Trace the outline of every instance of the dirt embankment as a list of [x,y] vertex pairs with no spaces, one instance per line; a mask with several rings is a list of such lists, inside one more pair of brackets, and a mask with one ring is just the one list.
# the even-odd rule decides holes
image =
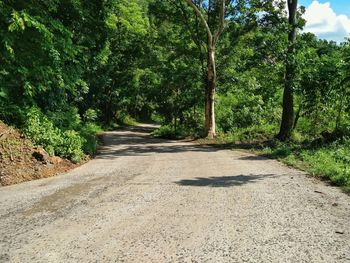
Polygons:
[[64,172],[76,167],[77,165],[67,160],[57,157],[49,157],[42,147],[36,146],[33,143],[17,130],[8,126],[0,121],[0,186],[9,185],[31,180],[48,177]]

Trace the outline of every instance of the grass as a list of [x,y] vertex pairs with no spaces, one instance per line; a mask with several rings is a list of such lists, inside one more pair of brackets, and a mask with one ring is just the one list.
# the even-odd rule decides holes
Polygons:
[[328,180],[333,184],[342,187],[346,192],[350,193],[350,140],[342,140],[328,144],[316,146],[308,144],[278,143],[272,147],[271,146],[255,150],[259,153],[271,158],[277,159],[289,165],[306,171],[310,174]]
[[305,171],[311,175],[327,180],[334,185],[340,186],[345,192],[350,193],[350,139],[344,139],[331,143],[314,143],[315,141],[305,139],[299,134],[295,134],[291,141],[284,143],[274,139],[272,129],[265,133],[261,130],[254,128],[252,129],[247,129],[227,134],[219,134],[215,140],[200,139],[199,142],[203,144],[216,144],[217,146],[232,149],[247,149],[253,151],[254,153],[262,155],[272,159],[276,159],[288,165]]

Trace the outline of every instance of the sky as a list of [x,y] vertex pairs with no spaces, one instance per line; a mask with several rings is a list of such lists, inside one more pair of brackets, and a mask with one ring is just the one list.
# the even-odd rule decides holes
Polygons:
[[306,20],[306,25],[303,32],[311,32],[318,36],[321,40],[322,39],[337,41],[338,43],[343,42],[345,37],[350,37],[350,0],[299,0],[298,4],[306,7],[306,11],[304,17]]

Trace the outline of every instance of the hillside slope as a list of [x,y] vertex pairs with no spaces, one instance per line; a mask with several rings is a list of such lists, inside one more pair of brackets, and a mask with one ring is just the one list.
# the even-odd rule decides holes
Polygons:
[[10,127],[0,121],[0,186],[9,185],[31,180],[53,176],[58,173],[64,172],[77,166],[69,161],[58,157],[50,157],[41,146],[36,146],[18,130]]

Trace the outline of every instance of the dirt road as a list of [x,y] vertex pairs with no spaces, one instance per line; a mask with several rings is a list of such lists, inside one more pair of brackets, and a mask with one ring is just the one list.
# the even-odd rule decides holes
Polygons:
[[0,262],[180,262],[338,262],[350,262],[350,197],[344,194],[340,190],[308,177],[298,171],[290,169],[275,161],[238,151],[221,150],[188,142],[174,142],[150,138],[146,127],[141,130],[136,129],[106,133],[105,138],[106,145],[96,159],[66,174],[51,178],[0,188]]

